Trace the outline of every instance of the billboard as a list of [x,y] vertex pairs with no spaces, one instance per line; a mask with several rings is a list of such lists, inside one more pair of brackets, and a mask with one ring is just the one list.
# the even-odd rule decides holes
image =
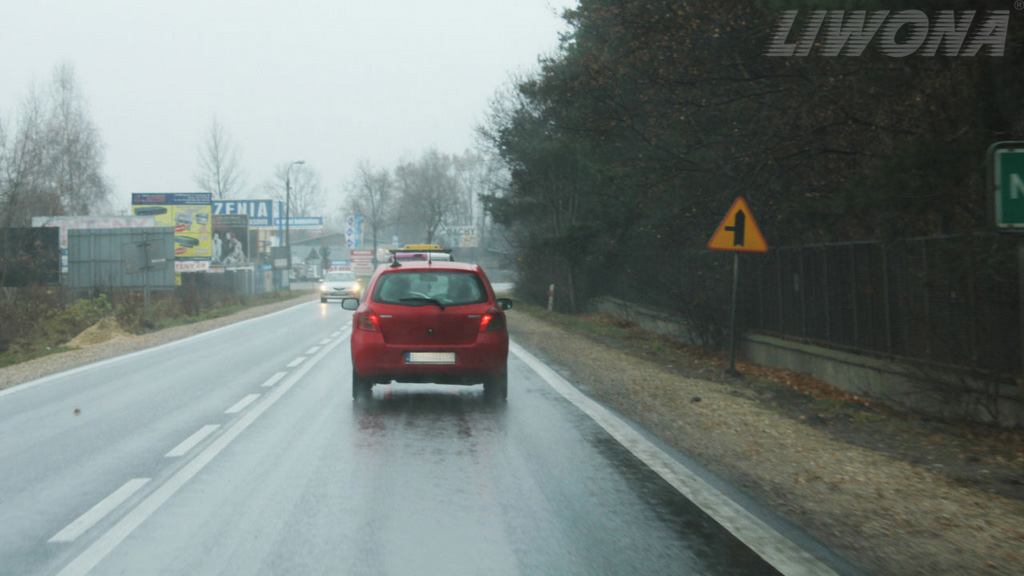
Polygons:
[[476,226],[451,226],[446,229],[444,234],[447,238],[447,246],[450,248],[474,248],[478,247],[478,239]]
[[[319,230],[323,228],[323,217],[293,217],[287,220],[288,226],[291,230]],[[285,219],[281,218],[274,218],[274,224],[273,228],[282,230],[285,226]]]
[[72,229],[111,229],[144,228],[156,226],[156,221],[153,217],[141,216],[39,216],[32,218],[31,223],[33,228],[44,227],[55,227],[59,229],[59,241],[61,257],[61,273],[68,273],[68,231]]
[[212,200],[211,207],[213,216],[224,216],[243,215],[248,216],[248,226],[252,229],[277,229],[274,221],[273,200]]
[[187,266],[193,269],[206,269],[212,254],[212,211],[211,207],[212,195],[208,193],[133,193],[132,198],[133,214],[137,216],[150,216],[154,218],[158,227],[170,226],[174,228],[175,255],[176,261],[205,261],[207,265]]
[[212,245],[211,266],[238,266],[247,264],[250,260],[248,227],[249,217],[245,215],[216,215],[212,217],[213,230],[212,235]]

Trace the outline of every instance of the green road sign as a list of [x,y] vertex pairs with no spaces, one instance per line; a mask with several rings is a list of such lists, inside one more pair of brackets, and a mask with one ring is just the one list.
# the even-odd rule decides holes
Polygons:
[[994,220],[997,230],[1024,232],[1024,142],[1000,142],[989,148],[989,155],[994,201]]

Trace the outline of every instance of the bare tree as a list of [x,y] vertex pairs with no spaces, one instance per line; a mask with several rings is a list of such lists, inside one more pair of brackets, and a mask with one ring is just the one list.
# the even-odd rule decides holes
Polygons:
[[388,169],[375,170],[366,160],[358,165],[353,181],[349,184],[348,209],[351,214],[361,214],[363,222],[371,228],[373,252],[374,258],[376,258],[380,233],[385,229],[392,217],[392,211],[395,187]]
[[43,165],[45,185],[57,198],[59,205],[52,208],[51,214],[88,214],[108,207],[109,186],[102,172],[103,148],[98,131],[86,112],[85,100],[78,87],[73,68],[69,63],[62,63],[55,68],[49,92],[50,107],[45,126],[45,141],[46,157]]
[[44,160],[43,135],[44,131],[43,120],[44,114],[38,93],[33,90],[21,106],[21,115],[10,138],[6,129],[0,123],[0,228],[5,228],[29,225],[32,214],[37,213],[42,214],[47,213],[43,190],[39,184],[42,164]]
[[205,141],[198,150],[198,165],[193,180],[200,190],[212,194],[213,199],[226,199],[233,198],[244,186],[243,179],[239,169],[240,155],[238,149],[224,129],[223,125],[214,116],[207,132]]
[[487,227],[488,221],[483,198],[497,194],[502,190],[507,174],[499,159],[495,156],[469,150],[454,158],[455,167],[465,199],[463,207],[461,224],[476,226],[479,246],[484,247],[488,233]]
[[[262,193],[282,203],[286,201],[286,196],[290,196],[291,207],[289,211],[292,218],[299,217],[318,217],[322,215],[325,205],[324,191],[322,188],[319,174],[306,164],[292,166],[287,163],[278,166],[273,177],[262,185]],[[290,187],[290,194],[285,193]],[[291,168],[289,178],[289,165]]]
[[402,203],[403,208],[411,212],[411,220],[417,222],[424,228],[426,243],[433,243],[439,229],[445,224],[453,224],[452,215],[458,212],[464,200],[452,157],[432,149],[426,152],[418,162],[411,162],[399,166],[395,172],[403,198]]

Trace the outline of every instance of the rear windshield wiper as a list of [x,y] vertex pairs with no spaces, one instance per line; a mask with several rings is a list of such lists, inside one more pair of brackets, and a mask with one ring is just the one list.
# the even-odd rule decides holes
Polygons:
[[439,300],[431,298],[417,297],[408,297],[406,298],[402,298],[398,301],[403,302],[416,302],[424,304],[435,304],[443,311],[445,308],[443,304]]

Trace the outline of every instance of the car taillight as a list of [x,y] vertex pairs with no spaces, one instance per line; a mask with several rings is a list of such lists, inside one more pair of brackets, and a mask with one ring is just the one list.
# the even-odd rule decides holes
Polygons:
[[479,331],[493,331],[504,330],[506,326],[505,316],[499,312],[490,311],[482,316]]
[[381,332],[379,323],[380,319],[372,310],[368,310],[367,312],[356,315],[355,324],[356,329],[374,332]]

